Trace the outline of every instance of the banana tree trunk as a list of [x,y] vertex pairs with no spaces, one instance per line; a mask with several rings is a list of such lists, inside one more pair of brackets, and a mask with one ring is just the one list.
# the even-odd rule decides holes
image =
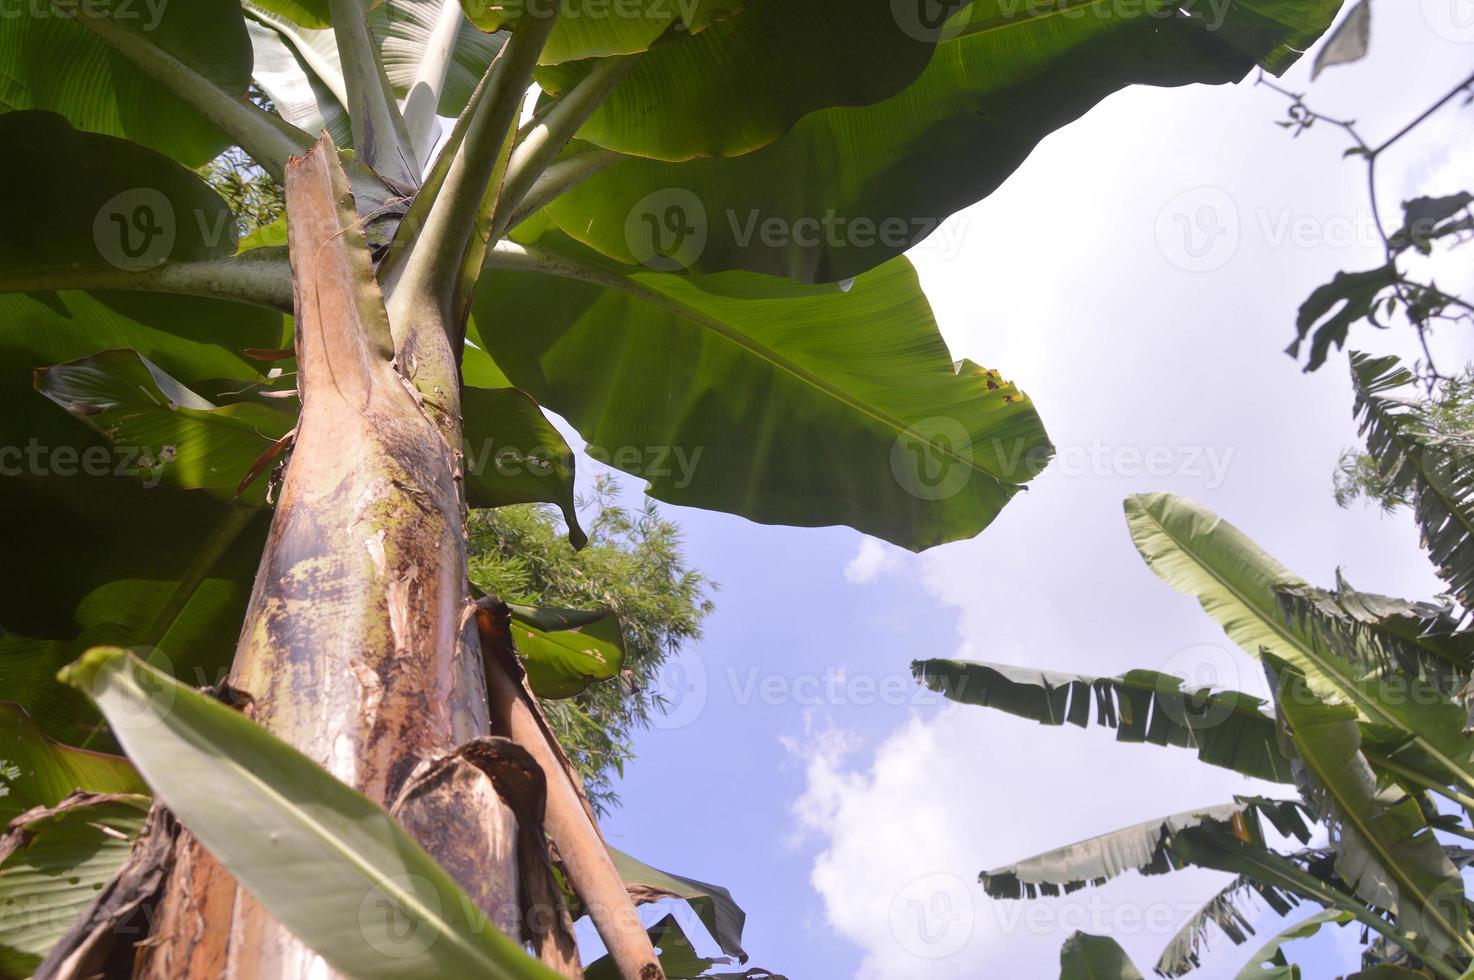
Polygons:
[[[435,421],[395,354],[390,325],[335,150],[324,142],[289,166],[285,180],[294,284],[301,417],[229,681],[245,712],[348,784],[391,809],[415,772],[489,730],[485,684],[475,624],[469,617],[464,515],[458,485],[459,414],[440,389]],[[187,839],[158,915],[155,936],[137,965],[139,976],[323,977],[325,966]],[[516,818],[494,794],[459,826],[427,829],[420,842],[441,858],[452,830],[460,865],[476,868],[476,880],[460,882],[499,926],[517,935]],[[419,362],[417,372],[454,378],[456,366]],[[368,904],[364,914],[386,914]]]

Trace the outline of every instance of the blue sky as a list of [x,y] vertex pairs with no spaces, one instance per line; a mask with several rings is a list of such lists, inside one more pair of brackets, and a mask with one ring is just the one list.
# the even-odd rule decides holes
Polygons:
[[[1277,126],[1286,102],[1251,82],[1232,87],[1125,91],[1045,142],[998,194],[954,218],[913,255],[953,353],[998,369],[1034,396],[1061,456],[981,537],[911,556],[846,529],[786,529],[675,507],[691,562],[722,585],[704,636],[664,678],[675,714],[636,739],[637,758],[618,787],[625,803],[604,825],[610,841],[653,865],[728,886],[746,909],[750,965],[810,978],[1055,977],[1059,942],[1074,928],[1114,931],[1145,971],[1189,911],[1225,882],[1211,872],[1123,880],[1024,912],[988,901],[974,881],[977,871],[1140,820],[1229,799],[1254,787],[1183,752],[1115,744],[1108,732],[1045,729],[1013,718],[937,703],[910,683],[912,658],[953,655],[1101,675],[1138,667],[1177,671],[1239,689],[1263,689],[1259,673],[1195,604],[1158,582],[1127,538],[1120,500],[1131,492],[1174,490],[1209,505],[1311,581],[1329,584],[1338,565],[1359,588],[1423,598],[1439,591],[1407,518],[1334,505],[1330,478],[1341,449],[1356,443],[1344,353],[1308,377],[1284,353],[1299,302],[1337,271],[1381,264],[1368,228],[1362,166],[1340,160],[1345,136],[1321,127],[1294,141]],[[1328,114],[1357,117],[1369,137],[1387,136],[1468,73],[1474,54],[1474,11],[1468,0],[1378,0],[1371,57],[1308,82],[1308,58],[1285,80]],[[1450,109],[1384,167],[1381,201],[1391,214],[1404,197],[1460,191],[1474,183],[1470,109]],[[1355,963],[1350,929],[1293,947],[1310,977],[1333,976]],[[1233,977],[1254,948],[1217,943],[1197,977]],[[1411,335],[1356,329],[1351,345],[1412,356]],[[1445,370],[1471,359],[1471,344],[1449,335],[1434,347]],[[917,908],[944,914],[923,934],[909,917]],[[1443,269],[1440,284],[1469,287],[1467,272]],[[1195,242],[1181,236],[1197,227],[1215,234]]]

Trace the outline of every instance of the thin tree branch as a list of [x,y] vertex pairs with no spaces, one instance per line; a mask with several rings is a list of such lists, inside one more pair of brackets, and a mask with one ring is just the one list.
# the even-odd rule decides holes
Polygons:
[[1456,305],[1474,312],[1474,306],[1457,297],[1418,284],[1408,279],[1397,264],[1401,250],[1388,233],[1383,220],[1377,190],[1377,163],[1383,153],[1421,125],[1460,94],[1474,86],[1474,75],[1470,75],[1427,108],[1392,136],[1374,147],[1361,136],[1354,121],[1334,118],[1313,110],[1305,103],[1303,94],[1291,91],[1275,83],[1261,69],[1256,82],[1291,100],[1289,112],[1292,121],[1281,125],[1294,126],[1297,137],[1317,121],[1340,128],[1351,137],[1356,146],[1347,155],[1355,153],[1365,159],[1367,192],[1372,220],[1383,246],[1385,262],[1397,273],[1390,287],[1416,332],[1424,357],[1424,367],[1421,378],[1430,397],[1439,382],[1447,379],[1437,368],[1428,340],[1429,327],[1434,315],[1426,312],[1419,316],[1410,290],[1434,291],[1447,305]]
[[1424,122],[1460,94],[1474,86],[1474,74],[1471,74],[1450,91],[1395,134],[1372,151],[1375,156],[1386,150]]

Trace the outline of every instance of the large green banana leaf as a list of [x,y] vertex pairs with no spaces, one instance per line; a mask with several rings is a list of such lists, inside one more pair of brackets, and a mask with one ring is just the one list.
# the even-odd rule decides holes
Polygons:
[[[684,222],[704,227],[705,247],[687,263],[701,272],[741,268],[808,281],[833,281],[861,273],[904,251],[953,213],[994,191],[1044,136],[1079,117],[1106,96],[1130,84],[1171,85],[1236,82],[1258,64],[1279,73],[1331,23],[1341,0],[1243,0],[1229,4],[1152,0],[1129,4],[1090,2],[1037,4],[979,0],[957,14],[920,78],[891,99],[857,108],[838,106],[808,113],[776,143],[734,159],[703,159],[678,165],[637,158],[623,159],[553,203],[549,212],[569,234],[621,261],[641,261],[630,223],[663,217],[673,187],[686,191]],[[612,146],[615,141],[590,124],[583,134]],[[718,108],[711,113],[714,122],[730,114]]]
[[696,277],[618,266],[549,230],[531,246],[503,245],[497,268],[482,275],[475,302],[476,338],[517,386],[576,425],[596,458],[649,481],[652,496],[673,503],[723,510],[761,522],[806,526],[844,524],[915,550],[977,534],[1046,462],[1053,450],[1030,400],[996,373],[967,362],[954,366],[911,266],[902,258],[857,280],[848,292],[741,273]]
[[58,2],[29,3],[24,11],[16,8],[0,19],[0,111],[43,108],[62,114],[80,129],[128,138],[193,167],[205,163],[228,144],[225,135],[168,89],[127,62],[71,16],[111,17],[111,24],[192,70],[208,83],[237,99],[243,95],[250,77],[252,54],[238,0],[193,0],[148,4],[130,0],[90,0],[85,4]]
[[1078,931],[1067,938],[1061,949],[1060,958],[1060,980],[1143,980],[1143,975],[1115,940],[1109,937],[1093,935]]
[[266,522],[203,493],[182,491],[134,477],[140,448],[111,443],[33,389],[34,372],[113,348],[130,348],[191,388],[239,388],[263,381],[262,366],[240,352],[282,347],[284,327],[280,313],[242,305],[183,296],[62,292],[0,295],[0,445],[13,448],[0,453],[0,508],[7,516],[7,558],[25,573],[11,576],[0,598],[0,697],[21,702],[53,737],[78,744],[96,732],[100,719],[82,698],[54,682],[55,671],[93,642],[154,646],[192,683],[215,683],[233,651]]
[[363,980],[442,977],[551,978],[557,976],[525,954],[517,942],[492,925],[445,871],[411,839],[385,811],[234,710],[175,681],[119,649],[98,648],[66,670],[66,679],[96,700],[154,793],[229,871],[286,926],[338,971]]
[[1280,683],[1276,704],[1304,769],[1304,792],[1331,821],[1338,873],[1365,903],[1395,914],[1400,931],[1414,938],[1415,947],[1426,957],[1474,954],[1462,878],[1427,823],[1416,801],[1395,789],[1380,789],[1374,771],[1362,753],[1356,708],[1349,704],[1326,704],[1313,695],[1299,670],[1280,661],[1273,663]]
[[0,158],[0,185],[16,190],[6,197],[7,218],[0,226],[0,289],[31,289],[44,277],[78,273],[143,272],[166,262],[206,261],[234,254],[238,229],[226,203],[195,174],[166,157],[126,140],[74,130],[65,118],[52,112],[23,111],[0,114],[0,144],[8,149]]
[[146,787],[126,759],[117,756],[82,750],[57,742],[42,731],[19,704],[0,701],[0,829],[26,810],[36,807],[54,807],[75,790],[109,794],[136,794],[146,792]]
[[583,547],[588,538],[578,524],[575,502],[574,453],[527,393],[511,387],[471,388],[469,375],[462,396],[465,459],[463,464],[467,501],[471,507],[498,507],[517,503],[547,502],[559,505],[575,549]]
[[[687,39],[649,51],[579,131],[580,138],[610,150],[667,161],[742,155],[773,142],[808,113],[831,106],[869,105],[894,95],[920,75],[931,57],[936,38],[912,29],[891,0],[742,0],[742,10]],[[593,64],[584,62],[540,70],[537,82],[551,94],[561,94],[587,74]],[[957,10],[960,0],[942,0],[936,5],[947,11]],[[679,179],[665,186],[682,186]]]
[[1151,570],[1177,590],[1196,596],[1205,610],[1241,648],[1255,657],[1264,649],[1301,671],[1316,698],[1354,705],[1366,727],[1363,735],[1376,742],[1415,749],[1419,757],[1431,760],[1442,777],[1474,790],[1474,740],[1463,731],[1468,713],[1443,694],[1432,680],[1399,672],[1383,673],[1366,668],[1377,659],[1373,652],[1350,659],[1336,653],[1309,621],[1287,618],[1276,596],[1281,590],[1306,588],[1306,583],[1256,546],[1246,535],[1210,511],[1189,500],[1168,493],[1128,497],[1125,507],[1132,538]]
[[[616,4],[606,0],[562,0],[556,5],[558,19],[539,58],[544,66],[593,57],[639,53],[664,40],[674,40],[706,29],[715,21],[731,16],[752,0],[629,0]],[[526,0],[459,0],[465,12],[476,25],[485,31],[516,30],[528,10]],[[551,5],[534,3],[535,14],[551,9]]]
[[1096,724],[1116,728],[1118,741],[1196,748],[1200,760],[1256,778],[1284,782],[1292,781],[1291,767],[1278,748],[1274,718],[1262,711],[1263,700],[1234,691],[1184,690],[1182,679],[1155,671],[1135,670],[1115,679],[1048,672],[1014,666],[941,659],[912,662],[913,675],[928,687],[957,702],[993,708],[1048,725],[1071,724],[1088,727],[1094,702]]
[[124,471],[149,483],[206,490],[223,501],[261,506],[265,504],[267,480],[261,479],[244,486],[256,463],[295,426],[295,412],[253,401],[218,406],[200,396],[134,351],[117,349],[37,371],[35,384],[39,392],[120,447],[129,447],[137,452]]
[[1336,910],[1324,910],[1307,917],[1282,930],[1252,956],[1244,968],[1236,975],[1235,980],[1299,980],[1301,974],[1298,966],[1287,962],[1282,950],[1283,946],[1291,941],[1310,937],[1319,932],[1322,926],[1329,924],[1343,925],[1354,918],[1347,912]]

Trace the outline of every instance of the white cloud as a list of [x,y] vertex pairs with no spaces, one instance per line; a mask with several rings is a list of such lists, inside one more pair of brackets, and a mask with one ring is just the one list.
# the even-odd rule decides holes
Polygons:
[[[935,549],[908,565],[931,597],[957,613],[959,656],[1104,676],[1139,667],[1182,673],[1217,686],[1263,692],[1263,674],[1190,599],[1167,589],[1141,562],[1126,533],[1120,500],[1130,493],[1165,489],[1201,499],[1312,581],[1329,582],[1337,565],[1361,588],[1421,598],[1440,591],[1408,518],[1334,507],[1329,486],[1338,454],[1357,440],[1343,354],[1309,377],[1283,353],[1299,302],[1337,271],[1380,264],[1380,242],[1340,236],[1366,207],[1364,169],[1339,158],[1345,136],[1322,126],[1295,143],[1270,124],[1284,109],[1264,88],[1129,91],[1108,100],[1081,122],[1050,137],[997,195],[959,216],[948,248],[913,255],[952,352],[998,369],[1035,397],[1062,461],[1015,500],[980,538]],[[1115,935],[1145,972],[1191,909],[1221,886],[1224,876],[1198,870],[1148,879],[1134,875],[1057,900],[995,904],[977,886],[975,872],[1143,820],[1265,788],[1198,762],[1192,752],[1115,743],[1107,730],[1049,729],[982,709],[923,714],[867,741],[848,731],[821,732],[790,748],[805,766],[805,787],[790,809],[800,829],[821,843],[810,873],[832,929],[862,950],[861,978],[1054,977],[1060,942],[1076,928]],[[1416,18],[1380,22],[1375,57],[1317,83],[1316,108],[1363,119],[1365,133],[1386,135],[1406,121],[1409,91],[1440,93],[1465,72],[1459,51],[1430,44]],[[1220,268],[1190,268],[1157,218],[1194,187],[1218,190],[1238,238]],[[1414,174],[1423,145],[1385,170],[1386,206],[1418,187],[1444,194],[1467,168],[1474,142],[1465,139]],[[904,559],[867,538],[844,572],[851,583],[871,582]],[[1315,947],[1309,975],[1333,975],[1356,962],[1349,930]],[[1417,356],[1411,330],[1379,332],[1359,326],[1351,346]],[[1221,941],[1195,977],[1232,977],[1252,953]],[[1463,335],[1445,331],[1438,353],[1446,366],[1458,365],[1474,350]],[[1384,86],[1400,63],[1412,71],[1393,92]]]
[[901,566],[902,558],[899,550],[876,539],[867,536],[862,538],[856,556],[845,566],[844,573],[845,577],[851,584],[870,584],[882,575],[893,571]]
[[[1199,766],[1191,754],[1144,746],[1110,745],[1111,765],[1093,764],[1093,747],[1110,742],[1109,733],[1045,728],[978,710],[925,720],[915,717],[867,753],[852,733],[832,730],[813,736],[802,746],[789,744],[807,765],[806,790],[791,807],[799,829],[823,841],[810,880],[824,901],[829,927],[861,948],[860,980],[994,976],[1045,977],[1056,975],[1060,943],[1075,929],[1114,935],[1146,971],[1187,917],[1229,877],[1195,870],[1150,879],[1133,874],[1062,898],[995,903],[977,885],[976,873],[1113,828],[1183,809],[1224,802],[1235,792],[1253,792],[1255,784]],[[1245,951],[1228,953],[1199,974],[1203,977],[1229,976],[1241,966]]]

